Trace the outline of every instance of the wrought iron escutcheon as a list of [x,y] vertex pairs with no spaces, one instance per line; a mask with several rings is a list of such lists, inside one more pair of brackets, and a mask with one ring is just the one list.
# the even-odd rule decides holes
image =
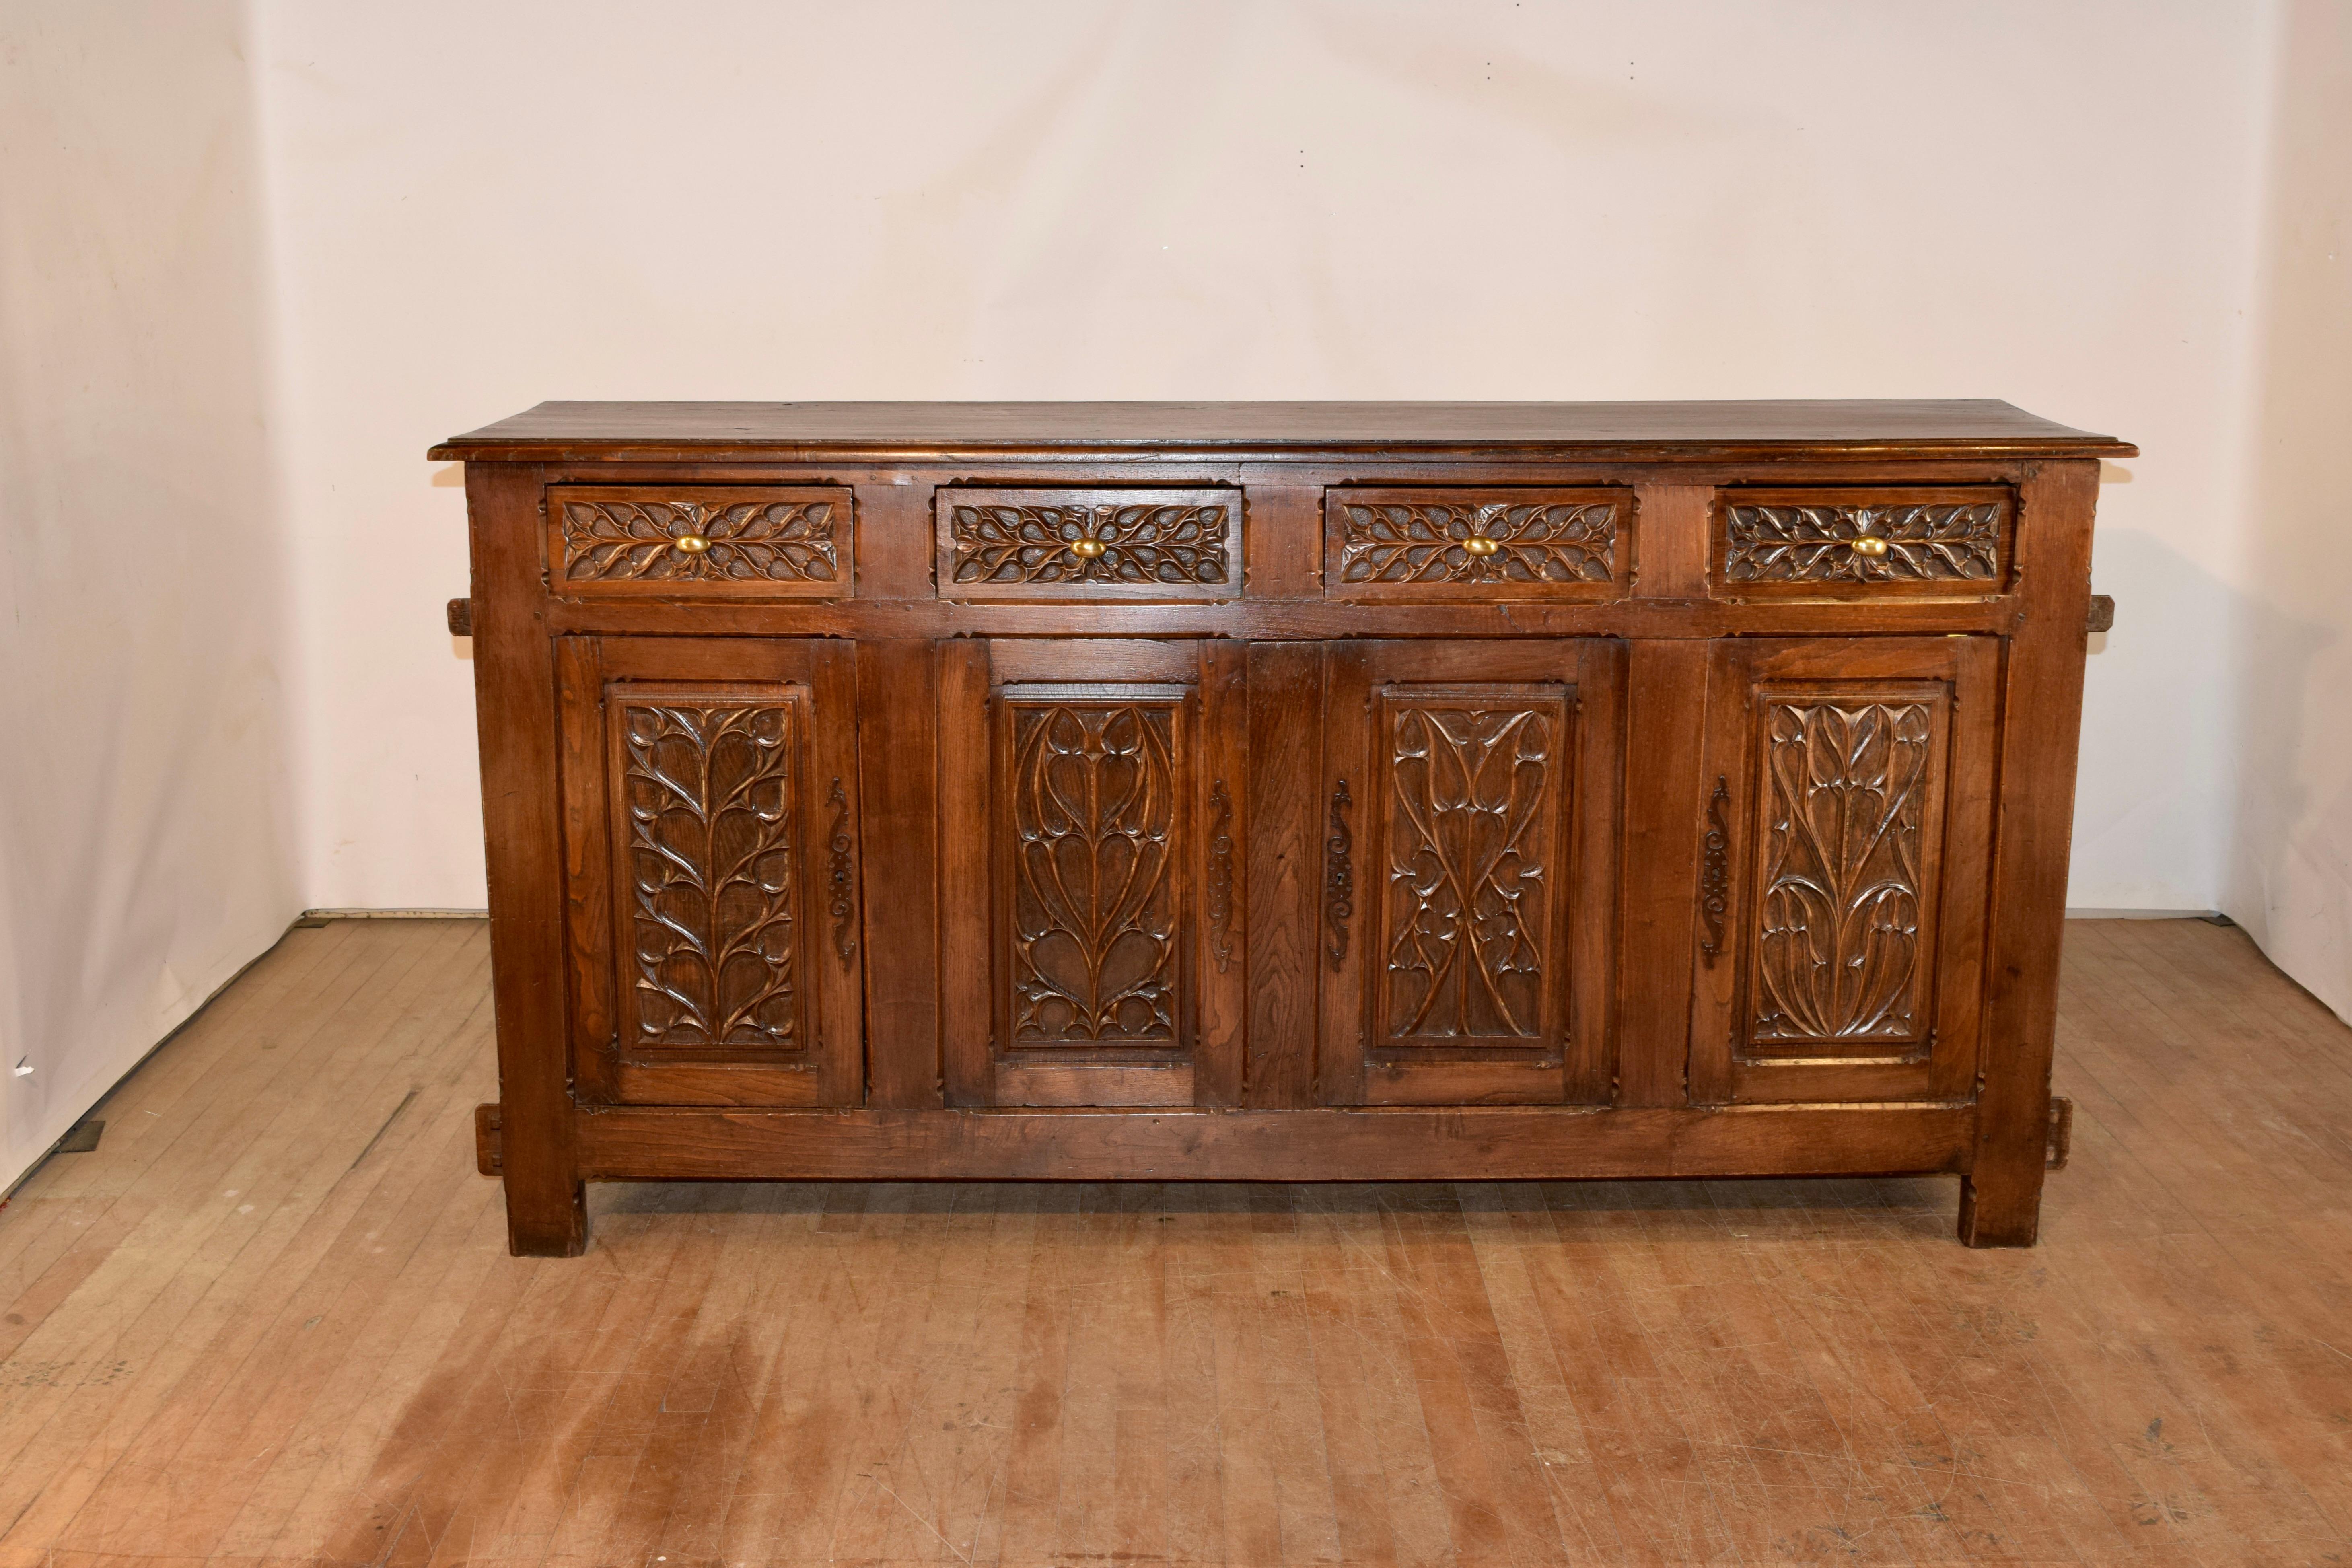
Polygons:
[[1234,910],[1233,888],[1234,879],[1232,826],[1234,813],[1225,780],[1215,780],[1210,797],[1213,816],[1210,853],[1211,863],[1208,894],[1208,912],[1212,934],[1211,954],[1217,973],[1227,973],[1234,954],[1231,932]]
[[1729,844],[1727,777],[1720,775],[1707,808],[1700,884],[1700,911],[1706,933],[1702,949],[1708,968],[1723,952],[1729,898]]
[[1335,973],[1344,965],[1349,940],[1348,923],[1353,913],[1352,838],[1344,812],[1353,804],[1347,780],[1341,778],[1332,796],[1330,807],[1330,835],[1327,840],[1326,917],[1333,934],[1327,953]]
[[856,843],[850,829],[849,805],[842,779],[835,776],[826,802],[835,809],[829,837],[830,863],[828,911],[834,923],[833,939],[836,953],[845,971],[851,965],[856,950]]

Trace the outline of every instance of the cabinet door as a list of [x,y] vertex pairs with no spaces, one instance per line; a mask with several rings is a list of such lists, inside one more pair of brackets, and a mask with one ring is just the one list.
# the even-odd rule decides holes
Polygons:
[[942,646],[941,719],[943,1077],[949,1104],[971,1106],[1233,1105],[1240,1099],[1244,986],[1243,857],[1244,658],[1237,644],[1137,641],[952,641]]
[[839,641],[572,637],[559,642],[558,668],[575,1091],[593,1102],[647,1104],[851,1105],[863,1100],[855,647]]
[[1958,1100],[1972,1096],[1979,1047],[2000,657],[1998,638],[1958,637],[1723,642],[1710,665],[1706,773],[1709,794],[1701,867],[1689,1090],[1694,1101]]
[[1325,1104],[1605,1103],[1612,1070],[1608,1025],[1622,722],[1622,644],[1588,640],[1369,641],[1329,645],[1323,791],[1326,811],[1318,1093]]

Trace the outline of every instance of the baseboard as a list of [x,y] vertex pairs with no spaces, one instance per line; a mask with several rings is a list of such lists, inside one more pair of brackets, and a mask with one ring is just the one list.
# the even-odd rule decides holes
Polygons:
[[300,919],[308,921],[377,919],[479,920],[487,918],[487,909],[430,909],[315,908],[303,910]]
[[2211,923],[2227,923],[2227,917],[2217,910],[2203,909],[2140,909],[2069,908],[2063,912],[2068,920],[2202,920]]

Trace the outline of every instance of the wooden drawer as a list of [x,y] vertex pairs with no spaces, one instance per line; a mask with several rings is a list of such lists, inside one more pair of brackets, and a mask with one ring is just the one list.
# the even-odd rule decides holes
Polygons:
[[1632,492],[1620,489],[1513,489],[1335,487],[1325,491],[1325,591],[1327,597],[1357,601],[1489,601],[1500,599],[1613,599],[1622,595],[1623,542],[1633,511]]
[[1735,598],[1989,597],[2008,590],[2013,542],[2015,500],[2007,488],[1771,489],[1740,487],[1718,491],[1712,533],[1711,578],[1718,595]]
[[1102,601],[1219,601],[1240,597],[1243,580],[1243,491],[1224,487],[1171,489],[1076,488],[1022,489],[943,485],[934,492],[938,595],[951,600],[1085,603]]
[[552,486],[546,492],[550,579],[565,596],[615,595],[803,600],[848,598],[853,595],[853,493],[845,487],[620,487]]

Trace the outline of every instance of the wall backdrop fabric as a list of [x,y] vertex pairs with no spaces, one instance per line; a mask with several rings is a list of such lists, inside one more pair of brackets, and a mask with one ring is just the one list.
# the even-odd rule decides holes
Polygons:
[[290,517],[279,506],[282,450],[268,412],[274,323],[263,231],[257,81],[239,6],[193,0],[147,6],[0,4],[0,1185],[15,1179],[163,1036],[274,940],[302,905],[298,727]]
[[468,666],[438,621],[467,574],[459,476],[420,462],[429,441],[549,397],[782,398],[1995,396],[2143,445],[2104,489],[2095,581],[2120,617],[2091,661],[2072,905],[2229,911],[2339,1013],[2352,1004],[2352,574],[2328,463],[2352,415],[2345,252],[2352,37],[2334,0],[2067,0],[1933,8],[1820,3],[880,4],[155,4],[0,0],[9,195],[1,199],[10,725],[1,836],[0,1047],[40,1066],[6,1084],[9,1176],[188,1006],[304,907],[471,908],[484,902]]

